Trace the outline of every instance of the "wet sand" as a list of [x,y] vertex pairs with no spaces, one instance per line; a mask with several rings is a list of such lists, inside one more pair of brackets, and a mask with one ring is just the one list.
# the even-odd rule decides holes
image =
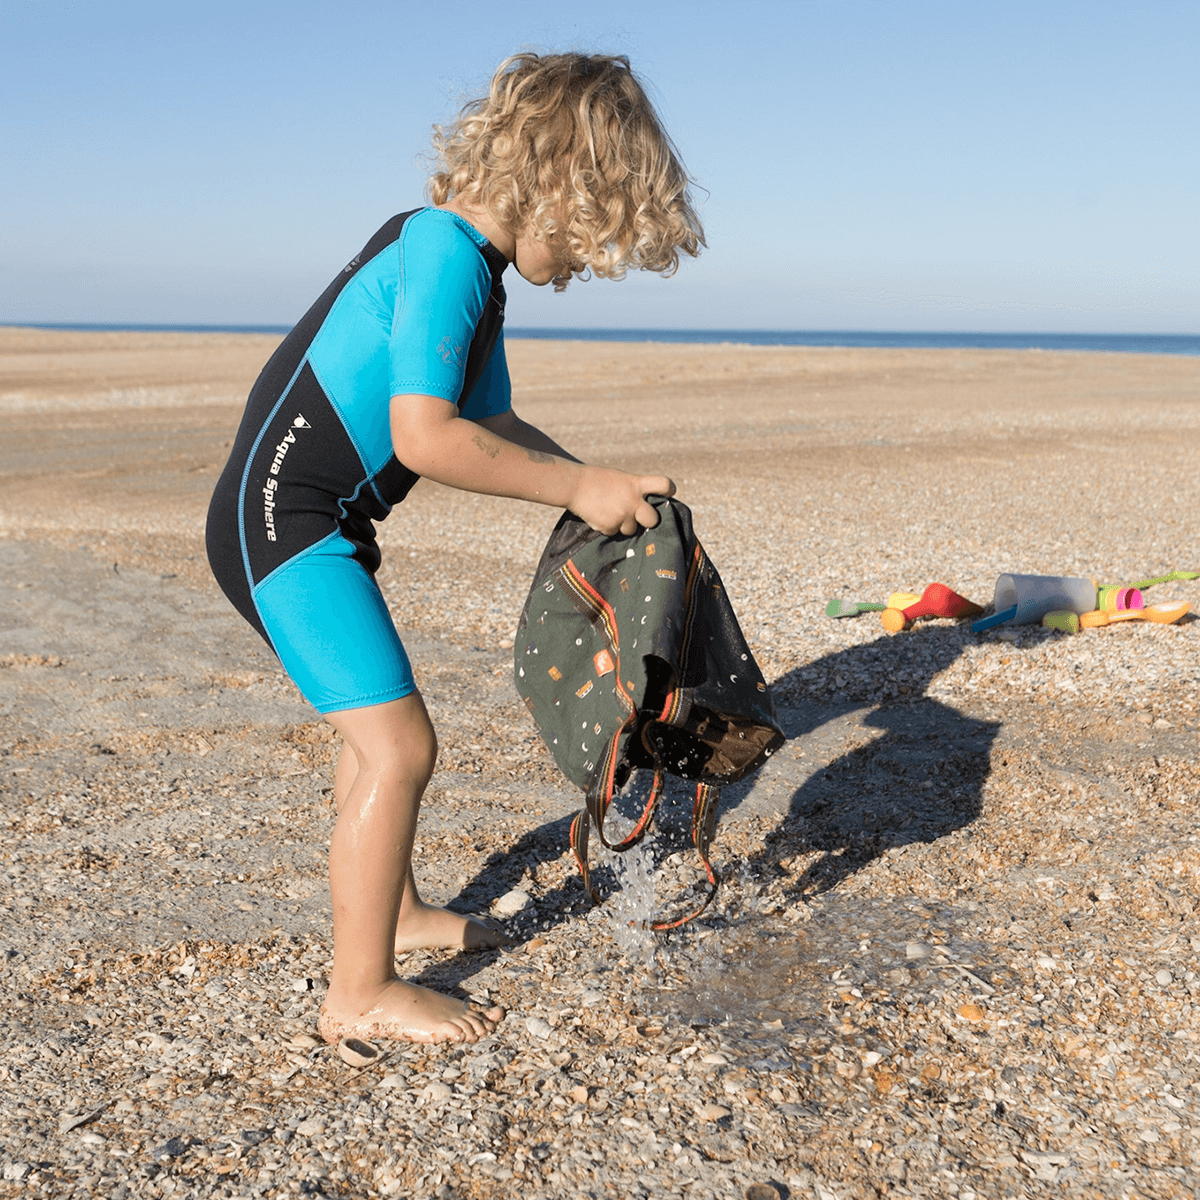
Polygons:
[[[1054,636],[1035,629],[976,636],[947,621],[888,638],[873,616],[834,622],[822,614],[830,596],[873,601],[938,580],[985,604],[1000,571],[1088,575],[1113,584],[1199,563],[1200,360],[1168,356],[511,342],[516,408],[583,458],[674,476],[776,695],[790,742],[766,772],[729,793],[715,851],[730,878],[711,922],[661,948],[656,966],[626,935],[619,903],[588,909],[566,850],[566,822],[580,801],[556,774],[512,688],[507,644],[554,512],[422,484],[381,528],[382,582],[441,736],[440,770],[425,803],[418,873],[432,898],[479,912],[515,888],[530,895],[511,953],[411,956],[402,969],[424,983],[496,999],[512,1013],[496,1036],[470,1049],[404,1049],[356,1076],[330,1051],[310,1045],[330,950],[325,868],[333,742],[213,585],[203,558],[203,512],[270,336],[0,332],[0,797],[7,826],[0,931],[9,1033],[0,1071],[1,1196],[43,1182],[56,1194],[264,1195],[303,1186],[326,1195],[636,1195],[734,1196],[757,1181],[803,1196],[978,1194],[1193,1195],[1199,1179],[1198,1054],[1200,620]],[[1161,585],[1147,599],[1200,599],[1200,583]],[[685,849],[659,876],[682,884],[692,866]]]

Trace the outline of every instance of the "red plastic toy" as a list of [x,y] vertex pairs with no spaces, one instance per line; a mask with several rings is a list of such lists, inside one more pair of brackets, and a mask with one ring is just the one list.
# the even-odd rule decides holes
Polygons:
[[983,613],[984,609],[950,589],[947,585],[935,582],[927,586],[919,600],[903,610],[890,608],[881,613],[881,622],[888,632],[899,632],[909,628],[913,621],[922,617],[960,618],[977,616]]

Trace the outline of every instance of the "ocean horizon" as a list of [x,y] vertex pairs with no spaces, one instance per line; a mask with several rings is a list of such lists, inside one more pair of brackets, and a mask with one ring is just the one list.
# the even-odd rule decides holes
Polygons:
[[[509,327],[504,330],[506,339],[565,340],[814,347],[995,349],[1188,355],[1200,355],[1200,334],[933,331],[704,329],[533,327]],[[292,326],[239,324],[97,323],[2,322],[12,327],[94,332],[172,332],[286,334]]]

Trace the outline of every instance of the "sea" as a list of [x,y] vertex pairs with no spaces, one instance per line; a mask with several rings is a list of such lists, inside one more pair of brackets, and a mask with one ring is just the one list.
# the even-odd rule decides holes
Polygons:
[[[927,331],[704,329],[519,327],[505,327],[505,339],[566,340],[815,347],[990,349],[1189,355],[1200,355],[1200,334],[1054,333]],[[287,334],[289,325],[228,325],[39,323],[31,327],[80,331],[199,332]]]

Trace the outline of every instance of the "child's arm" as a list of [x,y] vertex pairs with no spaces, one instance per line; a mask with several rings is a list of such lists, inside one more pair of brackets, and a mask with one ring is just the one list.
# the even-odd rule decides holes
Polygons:
[[576,463],[581,461],[562,448],[540,429],[520,419],[514,411],[510,409],[498,415],[473,419],[475,423],[504,439],[527,450],[546,452]]
[[573,459],[533,427],[514,417],[500,426],[535,444],[525,445],[511,441],[480,423],[462,418],[452,402],[426,395],[398,395],[391,398],[390,414],[393,445],[400,461],[419,475],[466,490],[527,500],[569,509],[599,532],[633,534],[639,526],[652,527],[658,523],[658,513],[644,498],[650,494],[674,495],[674,483],[666,476],[636,476],[616,469],[588,466]]

